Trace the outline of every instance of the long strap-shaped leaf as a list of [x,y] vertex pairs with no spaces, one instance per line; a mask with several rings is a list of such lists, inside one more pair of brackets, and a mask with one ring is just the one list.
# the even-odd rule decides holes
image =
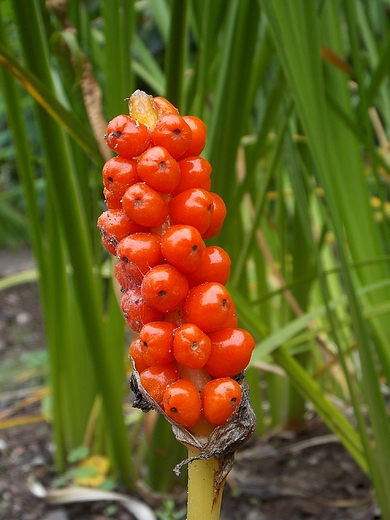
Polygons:
[[[368,462],[382,508],[384,517],[390,517],[390,502],[384,483],[390,480],[390,432],[384,400],[381,393],[371,351],[371,344],[350,274],[343,243],[345,230],[354,261],[383,253],[378,232],[368,202],[368,194],[361,168],[361,163],[356,144],[348,131],[328,113],[326,104],[323,75],[321,66],[319,36],[320,32],[319,19],[315,3],[297,0],[287,3],[281,0],[263,0],[262,4],[267,15],[281,61],[290,84],[310,148],[317,166],[319,179],[324,188],[336,238],[338,242],[346,291],[349,298],[351,315],[361,359],[363,378],[363,389],[371,422],[375,449],[366,436],[366,432],[362,432]],[[379,339],[377,345],[386,375],[390,376],[389,352],[381,344],[388,336],[388,319],[387,324],[382,321],[376,322]],[[388,277],[388,269],[362,269],[358,274],[365,283],[372,283]],[[339,88],[339,96],[345,99],[346,87],[335,81],[334,88]],[[382,292],[377,297],[381,302],[390,296]]]
[[[95,276],[88,231],[88,223],[81,200],[81,196],[73,167],[69,146],[63,131],[48,113],[41,109],[37,111],[38,124],[41,132],[46,161],[50,172],[51,192],[65,240],[68,246],[68,254],[72,267],[76,302],[80,309],[83,325],[88,343],[97,386],[101,394],[106,424],[108,431],[113,462],[122,482],[130,483],[133,478],[127,435],[122,413],[123,381],[123,374],[116,371],[115,356],[107,347],[107,337],[103,326],[102,309],[102,296],[98,291],[99,285]],[[54,91],[47,52],[47,42],[44,38],[45,32],[40,14],[39,0],[18,0],[12,2],[20,33],[21,42],[27,64],[48,87]]]

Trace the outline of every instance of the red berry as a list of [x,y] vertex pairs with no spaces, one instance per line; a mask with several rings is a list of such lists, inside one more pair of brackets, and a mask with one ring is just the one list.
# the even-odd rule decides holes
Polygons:
[[163,394],[163,407],[165,412],[172,420],[188,429],[194,427],[200,419],[201,411],[201,402],[198,390],[192,382],[186,379],[180,379],[171,384]]
[[141,289],[142,295],[147,303],[152,307],[162,312],[169,312],[174,310],[179,304],[183,302],[186,297],[188,290],[188,281],[184,274],[173,266],[168,264],[164,264],[151,268],[145,275],[142,282]]
[[187,323],[179,327],[175,332],[173,340],[173,350],[174,356],[177,362],[190,368],[197,369],[202,368],[208,360],[211,350],[211,341],[207,335],[198,327],[195,324]]
[[166,148],[173,158],[177,158],[184,154],[190,143],[192,133],[189,126],[179,114],[165,114],[158,119],[151,133],[151,141],[153,145],[157,145]]
[[153,98],[154,103],[157,109],[158,116],[159,118],[163,115],[170,114],[179,114],[179,112],[177,108],[165,98],[160,96],[157,96]]
[[[153,233],[135,233],[122,239],[117,248],[117,256],[123,261],[128,264],[129,263],[135,264],[141,273],[145,274],[150,268],[159,264],[162,259],[162,254],[160,248],[160,237]],[[130,273],[134,272],[131,267]]]
[[104,186],[110,194],[117,199],[121,200],[128,187],[140,180],[137,171],[137,162],[133,159],[128,159],[124,157],[116,156],[107,161],[103,167],[102,173]]
[[160,321],[156,322],[149,322],[143,326],[140,332],[140,339],[142,340],[142,344],[141,348],[144,360],[151,366],[158,365],[164,365],[174,361],[173,348],[173,331],[175,330],[176,326],[170,323]]
[[236,313],[234,301],[232,306],[231,306],[227,320],[223,322],[222,326],[220,327],[221,329],[232,328],[237,328],[238,326],[238,318]]
[[210,339],[212,344],[210,356],[205,366],[206,370],[214,377],[233,377],[246,368],[250,360],[252,352],[255,346],[255,342],[250,333],[242,329],[232,328],[226,328],[209,334]]
[[182,312],[182,306],[180,303],[180,305],[173,310],[174,311],[167,312],[164,316],[164,320],[171,323],[175,324],[177,327],[182,325],[184,322],[184,320]]
[[189,290],[188,295],[183,305],[183,315],[186,321],[197,325],[203,332],[207,333],[219,330],[229,316],[230,310],[234,304],[228,291],[223,285],[213,282],[206,282]]
[[213,199],[209,191],[198,188],[192,188],[182,192],[174,197],[169,204],[170,216],[173,223],[178,224],[190,225],[196,228],[200,233],[204,233],[209,228],[213,209]]
[[161,251],[166,260],[184,273],[189,273],[195,271],[199,266],[204,254],[206,246],[198,230],[192,226],[180,225],[173,225],[164,233],[161,239]]
[[97,225],[100,231],[104,247],[113,255],[116,255],[117,244],[125,237],[133,233],[135,233],[144,229],[143,227],[129,219],[127,215],[121,210],[115,209],[103,212],[98,218]]
[[225,286],[229,278],[231,261],[229,256],[225,250],[217,246],[207,246],[205,252],[205,253],[198,268],[195,272],[188,274],[188,279],[190,287],[193,287],[201,284],[205,282],[217,282]]
[[150,187],[145,183],[136,183],[128,188],[123,197],[122,202],[123,210],[130,219],[139,224],[146,227],[153,227],[161,225],[166,220],[169,211],[168,206],[162,195]]
[[136,370],[140,373],[144,370],[149,367],[149,364],[144,360],[142,346],[142,340],[138,337],[131,342],[129,349],[129,356],[131,359]]
[[104,199],[106,206],[108,210],[117,210],[122,209],[122,207],[121,198],[116,196],[110,191],[106,188],[104,187],[103,191]]
[[193,156],[198,156],[203,150],[205,146],[206,138],[206,126],[202,120],[195,116],[183,116],[183,118],[188,125],[191,129],[192,133],[191,141],[189,146],[181,158]]
[[120,260],[116,264],[114,268],[114,275],[120,286],[122,292],[126,292],[127,290],[132,289],[138,287],[139,289],[142,281],[143,274],[135,264],[130,264],[124,261]]
[[105,139],[108,146],[118,154],[124,157],[131,158],[138,156],[146,150],[150,143],[150,134],[147,126],[136,121],[127,115],[119,115],[109,122],[106,130]]
[[138,173],[141,179],[145,182],[152,188],[162,193],[167,194],[172,192],[178,184],[180,179],[180,169],[177,162],[169,153],[166,149],[160,146],[154,146],[145,151],[138,159],[137,164]]
[[156,309],[148,305],[142,296],[141,291],[139,287],[135,287],[126,291],[123,295],[120,302],[121,308],[127,325],[134,331],[139,332],[143,326],[145,324],[152,321],[160,321],[162,318],[162,313]]
[[188,379],[192,381],[200,393],[207,382],[208,382],[212,379],[209,373],[204,368],[196,369],[191,368],[181,364],[177,364],[180,379],[181,378]]
[[168,386],[174,383],[178,378],[178,371],[175,364],[172,363],[167,365],[159,365],[150,367],[141,372],[140,377],[140,382],[145,391],[159,404],[162,404],[164,393]]
[[212,168],[209,162],[201,157],[197,156],[195,157],[191,157],[179,160],[178,163],[181,174],[180,182],[172,194],[174,196],[181,192],[191,188],[200,188],[209,191],[211,186],[211,182],[210,177]]
[[215,426],[223,425],[228,420],[238,407],[240,404],[242,396],[242,391],[240,386],[235,380],[226,377],[212,380],[205,385],[202,391],[202,396],[203,410],[206,420]]
[[215,193],[211,193],[213,200],[213,209],[211,217],[211,221],[209,227],[202,235],[203,238],[206,239],[212,238],[217,235],[220,231],[223,225],[224,220],[226,216],[226,206],[223,200],[220,196]]

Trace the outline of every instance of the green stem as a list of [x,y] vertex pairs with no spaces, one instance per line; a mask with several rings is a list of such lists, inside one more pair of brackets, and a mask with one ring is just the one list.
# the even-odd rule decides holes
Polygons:
[[[213,457],[205,460],[195,460],[189,463],[188,472],[188,492],[187,515],[187,520],[219,520],[224,485],[225,481],[216,488],[215,481],[216,474],[220,468],[219,462],[217,458]],[[196,448],[188,447],[188,454],[189,458],[198,456],[200,452]]]

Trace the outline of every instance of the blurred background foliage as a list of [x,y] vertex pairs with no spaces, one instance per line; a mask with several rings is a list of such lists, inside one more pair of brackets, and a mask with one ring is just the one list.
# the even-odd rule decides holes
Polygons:
[[27,241],[34,249],[46,328],[51,396],[48,417],[52,424],[57,470],[63,472],[70,452],[82,445],[109,458],[115,477],[131,487],[141,477],[155,490],[164,491],[177,484],[171,469],[183,455],[164,420],[144,417],[124,405],[129,367],[126,355],[128,341],[111,278],[111,264],[101,246],[95,220],[104,209],[100,169],[110,155],[102,139],[108,119],[127,111],[126,100],[137,87],[153,95],[164,95],[185,114],[199,115],[208,125],[208,138],[204,155],[213,166],[213,189],[225,199],[229,213],[217,241],[233,258],[229,288],[236,302],[241,326],[250,330],[258,342],[247,376],[258,421],[257,436],[277,427],[299,428],[314,411],[333,430],[373,482],[384,518],[390,518],[390,441],[388,402],[390,371],[389,140],[390,110],[388,63],[390,56],[390,2],[273,0],[2,0],[0,32],[0,245],[13,248]]

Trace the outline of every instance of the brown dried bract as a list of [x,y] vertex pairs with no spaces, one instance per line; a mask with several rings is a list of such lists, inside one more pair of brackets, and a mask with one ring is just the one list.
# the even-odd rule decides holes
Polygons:
[[135,397],[133,407],[141,409],[144,413],[153,409],[165,416],[166,420],[171,423],[173,432],[178,441],[187,446],[195,447],[201,452],[198,456],[186,459],[181,462],[174,468],[174,472],[179,475],[182,467],[194,460],[202,460],[214,457],[218,459],[220,467],[215,484],[217,485],[222,483],[231,469],[234,461],[234,455],[238,448],[248,440],[255,430],[256,424],[256,418],[249,399],[249,390],[243,371],[235,378],[242,388],[242,397],[240,405],[233,416],[224,424],[215,428],[208,437],[194,435],[186,429],[176,423],[164,413],[163,409],[149,396],[140,383],[138,372],[134,369],[130,381],[130,385]]

